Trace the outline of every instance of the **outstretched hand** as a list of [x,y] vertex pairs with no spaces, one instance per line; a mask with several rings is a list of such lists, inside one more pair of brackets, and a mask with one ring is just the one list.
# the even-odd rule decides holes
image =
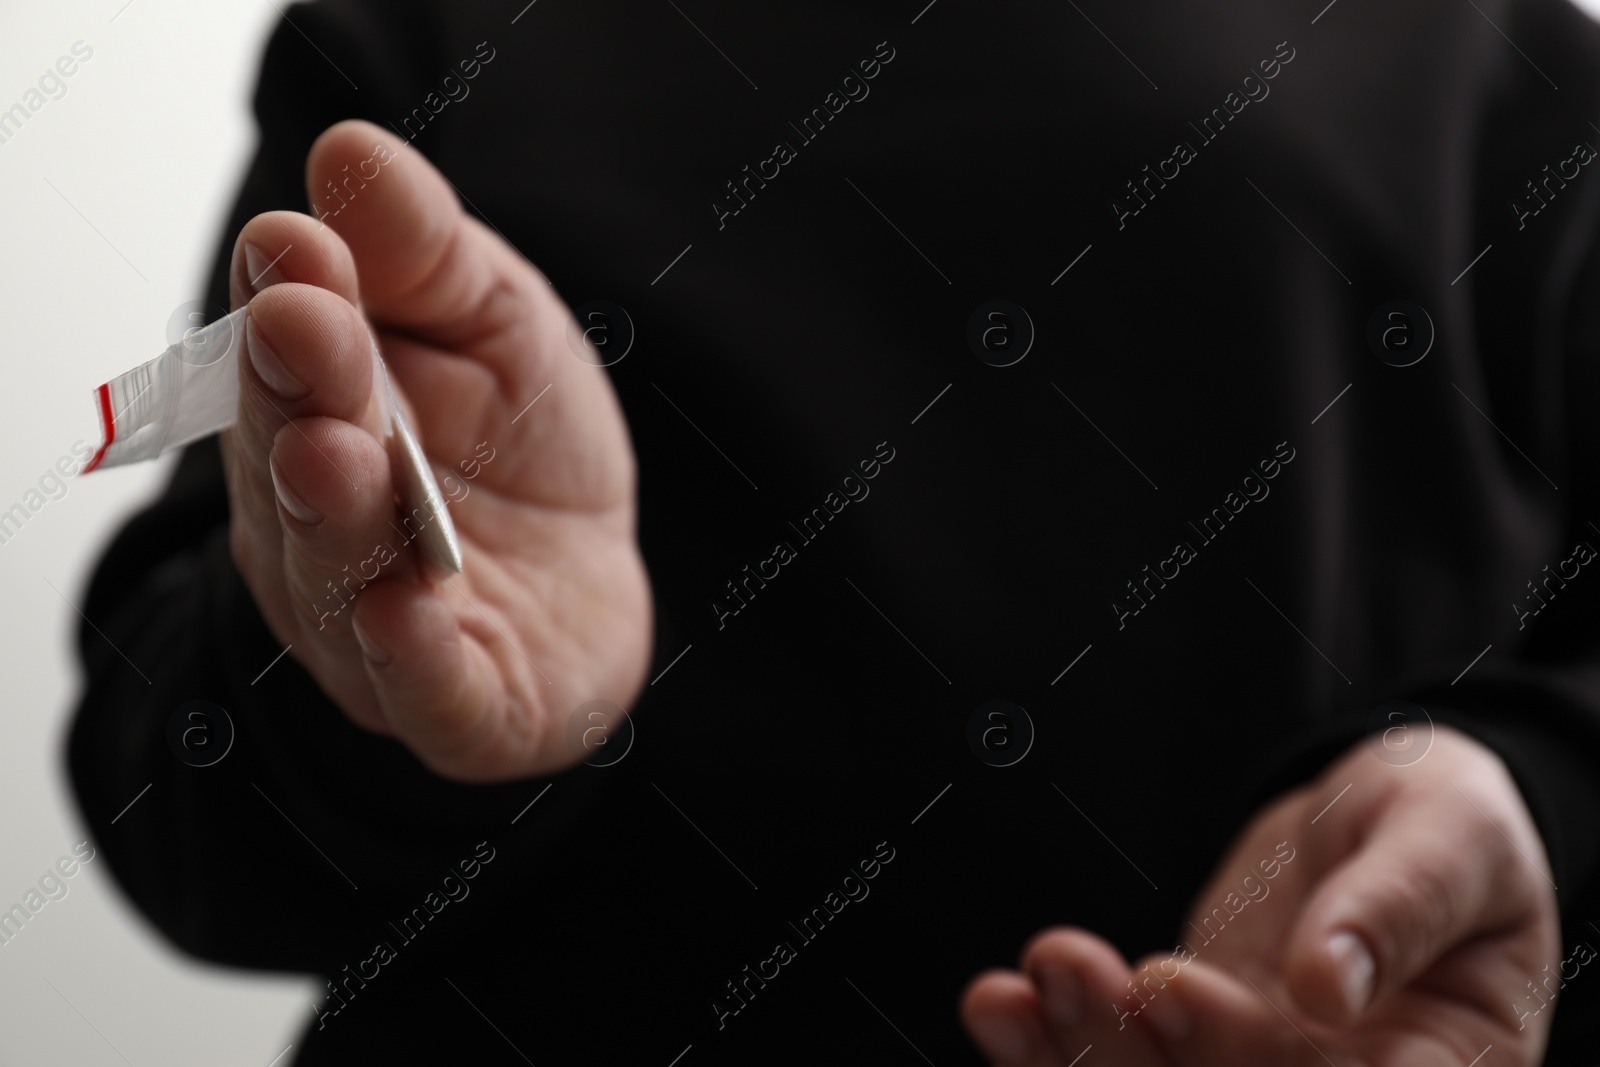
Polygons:
[[[372,124],[350,121],[326,130],[309,152],[306,181],[321,218],[277,211],[252,218],[235,243],[230,286],[234,308],[249,303],[237,425],[222,434],[234,560],[272,631],[352,721],[396,737],[437,773],[464,780],[500,780],[551,772],[581,760],[584,750],[569,743],[565,721],[575,708],[600,698],[627,708],[641,688],[652,641],[649,583],[635,538],[635,465],[625,423],[604,371],[577,356],[567,343],[573,316],[545,280],[504,241],[463,212],[446,180],[413,149]],[[451,506],[465,561],[465,572],[435,584],[419,565],[418,529],[431,518],[397,509],[395,474],[381,440],[381,378],[371,354],[374,338]]]
[[1011,1067],[1234,1067],[1241,1063],[1294,1067],[1530,1067],[1542,1059],[1554,1009],[1541,1007],[1558,986],[1559,922],[1549,863],[1533,821],[1508,771],[1495,753],[1457,731],[1437,727],[1430,751],[1412,766],[1394,767],[1358,745],[1313,784],[1269,804],[1243,833],[1195,904],[1176,952],[1155,954],[1130,966],[1107,942],[1079,928],[1044,930],[1024,950],[1019,971],[988,971],[967,987],[961,1013],[971,1035],[991,1061]]

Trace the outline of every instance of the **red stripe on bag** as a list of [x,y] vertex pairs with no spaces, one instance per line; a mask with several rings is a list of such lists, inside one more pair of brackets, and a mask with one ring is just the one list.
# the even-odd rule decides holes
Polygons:
[[105,383],[98,387],[97,393],[100,404],[100,413],[103,429],[104,441],[81,473],[87,473],[93,470],[101,463],[109,446],[114,442],[116,430],[110,397],[109,383]]

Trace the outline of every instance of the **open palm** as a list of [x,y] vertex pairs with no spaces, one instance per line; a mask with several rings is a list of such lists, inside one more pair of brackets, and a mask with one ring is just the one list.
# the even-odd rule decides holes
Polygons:
[[1122,1067],[1206,1067],[1254,1063],[1299,1067],[1527,1067],[1540,1061],[1553,1016],[1528,989],[1556,971],[1559,956],[1555,899],[1542,844],[1511,777],[1494,753],[1458,732],[1440,728],[1426,757],[1410,767],[1390,766],[1362,744],[1330,768],[1318,782],[1269,804],[1238,839],[1192,910],[1176,951],[1149,956],[1130,967],[1110,945],[1085,930],[1063,928],[1042,932],[1024,951],[1021,972],[989,971],[968,987],[962,1014],[979,1045],[998,1064],[1065,1065],[1091,1045],[1082,1067],[1111,1062]]

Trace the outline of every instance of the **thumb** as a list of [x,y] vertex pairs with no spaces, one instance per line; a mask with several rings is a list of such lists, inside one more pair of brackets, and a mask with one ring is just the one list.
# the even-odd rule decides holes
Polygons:
[[1448,784],[1422,795],[1397,790],[1365,834],[1355,827],[1328,826],[1330,837],[1358,842],[1353,852],[1332,868],[1311,896],[1290,937],[1285,966],[1287,984],[1297,1003],[1312,1016],[1335,1025],[1352,1025],[1372,1003],[1412,982],[1454,947],[1476,934],[1513,920],[1520,895],[1499,885],[1510,865],[1510,847],[1493,824],[1473,812]]
[[[566,315],[553,291],[515,251],[463,213],[450,182],[412,146],[371,123],[350,119],[326,129],[311,146],[306,163],[307,191],[314,214],[345,241],[357,268],[362,306],[377,326],[396,328],[416,338],[453,350],[493,336],[524,331],[531,308],[563,325]],[[518,396],[534,378],[529,360],[506,358],[492,368],[503,384]]]
[[349,119],[324,130],[309,150],[306,166],[307,193],[313,214],[348,244],[359,274],[362,299],[372,317],[421,330],[460,318],[462,307],[471,308],[486,290],[504,281],[496,275],[496,262],[461,245],[469,243],[463,229],[466,218],[448,180],[410,145],[371,123]]
[[[306,169],[308,193],[317,218],[341,237],[356,268],[362,308],[374,325],[387,363],[412,411],[426,450],[453,462],[485,438],[480,429],[499,429],[495,445],[520,454],[528,462],[496,465],[486,482],[510,498],[552,507],[593,512],[631,501],[633,468],[625,425],[606,370],[576,355],[571,346],[575,321],[557,293],[508,242],[464,213],[448,179],[409,144],[373,124],[349,119],[322,132],[309,151]],[[521,413],[548,390],[536,413],[516,426]]]

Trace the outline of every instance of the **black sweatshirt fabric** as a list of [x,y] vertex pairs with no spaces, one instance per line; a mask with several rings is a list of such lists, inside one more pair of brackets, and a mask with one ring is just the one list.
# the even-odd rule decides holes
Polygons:
[[[626,310],[635,338],[612,374],[640,461],[640,535],[657,602],[655,657],[625,759],[545,778],[483,787],[438,779],[398,744],[353,727],[272,637],[229,559],[224,483],[214,440],[190,447],[163,496],[125,526],[95,571],[79,641],[87,679],[67,755],[82,814],[132,902],[175,944],[206,961],[331,978],[336,995],[308,1007],[295,1062],[647,1063],[848,1062],[978,1062],[955,1016],[961,986],[1051,923],[1083,924],[1131,955],[1170,947],[1195,894],[1249,813],[1362,740],[1396,764],[1426,749],[1427,722],[1458,725],[1491,745],[1511,767],[1545,838],[1563,913],[1563,953],[1600,935],[1600,611],[1598,422],[1600,31],[1565,1],[977,5],[967,1],[667,5],[329,2],[290,7],[267,47],[255,101],[261,141],[219,249],[209,300],[221,313],[232,237],[258,211],[307,208],[303,159],[319,131],[348,116],[384,124],[442,168],[467,206],[541,268],[572,307],[603,299]],[[226,758],[202,768],[175,758],[168,721],[189,700],[220,704],[237,732]],[[1600,979],[1584,973],[1564,990],[1550,1064],[1593,1060]],[[1414,747],[1384,748],[1397,721]]]

